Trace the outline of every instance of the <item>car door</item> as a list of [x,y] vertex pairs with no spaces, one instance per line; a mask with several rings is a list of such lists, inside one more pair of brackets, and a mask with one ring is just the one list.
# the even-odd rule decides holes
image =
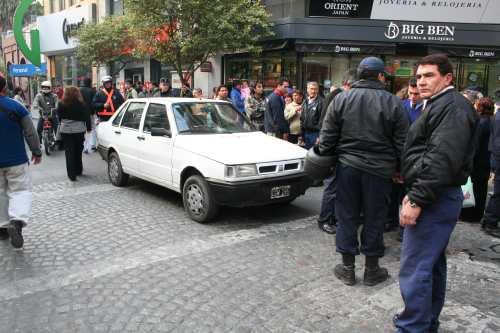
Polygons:
[[[171,185],[172,179],[172,159],[173,141],[171,133],[171,129],[167,114],[167,106],[160,103],[150,103],[147,108],[144,118],[142,129],[142,134],[144,137],[143,146],[141,151],[140,172],[153,181],[167,186]],[[165,130],[165,134],[161,136],[157,136],[152,135],[152,128]]]
[[113,134],[117,143],[118,151],[124,172],[130,172],[136,174],[139,170],[139,161],[143,144],[144,136],[139,132],[142,117],[146,104],[145,102],[130,102],[122,118],[119,129],[113,128]]

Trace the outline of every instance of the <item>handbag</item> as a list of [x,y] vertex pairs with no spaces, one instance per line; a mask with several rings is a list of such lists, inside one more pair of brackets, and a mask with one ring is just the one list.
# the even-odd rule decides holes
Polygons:
[[466,184],[461,186],[464,198],[462,207],[464,208],[468,208],[475,207],[476,204],[473,189],[473,184],[471,180],[471,177],[468,177],[467,182]]

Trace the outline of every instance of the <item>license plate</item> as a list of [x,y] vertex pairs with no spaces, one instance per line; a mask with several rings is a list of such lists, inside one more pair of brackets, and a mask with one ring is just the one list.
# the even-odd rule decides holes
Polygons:
[[279,186],[271,188],[271,199],[275,199],[282,198],[290,196],[290,193],[291,185],[286,185],[284,186]]

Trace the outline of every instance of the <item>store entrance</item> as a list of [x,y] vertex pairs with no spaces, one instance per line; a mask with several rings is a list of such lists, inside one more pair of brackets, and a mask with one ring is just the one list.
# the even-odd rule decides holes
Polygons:
[[486,91],[488,83],[488,70],[489,65],[486,63],[480,63],[468,60],[464,60],[466,61],[461,62],[457,74],[456,86],[460,91],[468,88],[481,91]]

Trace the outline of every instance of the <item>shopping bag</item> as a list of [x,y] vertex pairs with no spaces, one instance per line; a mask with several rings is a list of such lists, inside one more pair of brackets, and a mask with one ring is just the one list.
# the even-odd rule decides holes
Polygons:
[[464,198],[463,203],[463,208],[467,208],[474,207],[475,205],[475,199],[473,191],[473,185],[470,177],[469,177],[466,184],[461,187],[462,189],[463,194]]

